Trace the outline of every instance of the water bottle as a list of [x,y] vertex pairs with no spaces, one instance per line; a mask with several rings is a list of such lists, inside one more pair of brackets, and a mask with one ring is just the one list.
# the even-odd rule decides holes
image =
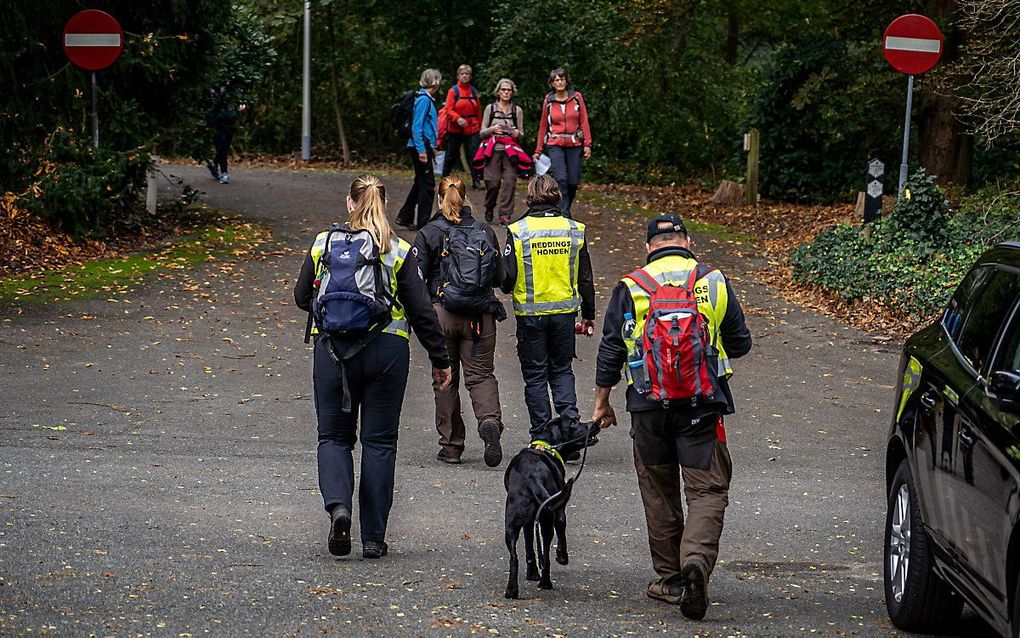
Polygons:
[[632,313],[628,312],[624,314],[624,323],[621,331],[624,339],[628,346],[627,365],[627,372],[635,390],[642,394],[649,391],[642,346],[637,340],[638,335],[634,335],[636,323]]

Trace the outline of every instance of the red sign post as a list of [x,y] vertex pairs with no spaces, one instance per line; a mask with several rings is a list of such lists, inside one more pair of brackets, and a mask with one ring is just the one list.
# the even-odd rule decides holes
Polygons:
[[81,11],[73,16],[66,24],[63,31],[62,44],[65,53],[73,64],[84,70],[91,72],[93,117],[93,143],[98,149],[99,141],[98,116],[96,102],[96,71],[107,68],[115,62],[123,50],[123,32],[117,20],[105,12],[91,9]]
[[908,75],[908,85],[902,156],[900,170],[898,196],[902,196],[907,179],[910,121],[914,75],[922,74],[932,69],[941,57],[943,46],[943,37],[937,25],[927,17],[915,14],[908,14],[896,18],[887,28],[883,36],[883,52],[887,60],[895,69]]

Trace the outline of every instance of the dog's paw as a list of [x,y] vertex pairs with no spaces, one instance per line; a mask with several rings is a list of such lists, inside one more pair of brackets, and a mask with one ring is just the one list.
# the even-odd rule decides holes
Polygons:
[[568,565],[569,561],[569,557],[567,551],[563,551],[557,550],[556,555],[556,560],[558,564],[563,565]]
[[529,566],[526,573],[526,581],[540,581],[540,575],[539,571],[536,566]]
[[510,590],[508,589],[505,593],[505,598],[510,599],[518,599],[519,597],[519,591],[517,590]]
[[550,579],[546,581],[539,582],[538,587],[540,589],[549,590],[553,590],[553,585]]

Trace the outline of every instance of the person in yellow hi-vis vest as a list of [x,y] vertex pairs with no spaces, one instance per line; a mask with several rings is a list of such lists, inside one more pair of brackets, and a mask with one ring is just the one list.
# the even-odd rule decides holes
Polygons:
[[[730,360],[745,355],[751,348],[752,338],[738,300],[727,278],[718,270],[699,263],[691,250],[691,241],[682,219],[667,213],[650,221],[647,231],[647,264],[623,277],[614,289],[606,311],[596,365],[596,398],[592,420],[601,422],[603,428],[616,424],[616,414],[609,401],[611,390],[621,379],[621,369],[627,369],[626,409],[630,413],[635,467],[644,508],[653,568],[660,578],[647,584],[647,596],[680,607],[684,617],[701,620],[708,607],[707,583],[717,559],[732,470],[722,417],[735,411],[728,380],[732,372]],[[687,495],[687,518],[683,512],[682,495]]]
[[591,334],[594,328],[595,296],[591,263],[586,241],[584,224],[563,216],[559,208],[560,190],[554,178],[547,174],[531,179],[526,196],[528,211],[524,217],[509,225],[505,252],[506,276],[501,286],[504,293],[512,293],[517,326],[517,348],[525,386],[525,402],[529,413],[531,434],[534,434],[551,420],[550,395],[557,414],[566,418],[579,419],[572,362],[575,355],[575,324],[579,310],[583,321],[578,325],[583,333]]
[[451,371],[445,340],[416,260],[410,256],[411,246],[395,235],[387,219],[385,188],[377,176],[363,175],[354,180],[347,195],[348,221],[318,234],[304,260],[293,294],[298,307],[310,312],[314,325],[313,384],[318,436],[317,459],[320,492],[331,521],[327,544],[332,555],[345,556],[351,552],[350,534],[354,485],[353,447],[360,437],[362,455],[359,496],[360,529],[364,558],[377,559],[387,554],[386,529],[393,498],[396,449],[400,416],[409,368],[409,338],[412,327],[432,363],[434,385],[441,389],[450,383]]

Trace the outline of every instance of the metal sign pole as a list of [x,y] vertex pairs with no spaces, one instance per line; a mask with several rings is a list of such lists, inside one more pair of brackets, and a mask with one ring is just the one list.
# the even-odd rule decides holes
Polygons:
[[91,72],[92,98],[92,130],[93,144],[94,148],[99,148],[99,129],[97,103],[97,89],[96,76],[95,72]]
[[914,76],[912,74],[908,76],[908,84],[906,106],[904,125],[904,132],[898,189],[898,199],[902,198],[908,176],[908,157],[911,117],[912,105],[912,96],[914,80]]
[[311,51],[310,47],[311,33],[310,19],[311,13],[311,3],[307,1],[304,4],[304,26],[303,61],[303,92],[301,158],[306,161],[310,159],[311,140],[310,85],[310,65]]

